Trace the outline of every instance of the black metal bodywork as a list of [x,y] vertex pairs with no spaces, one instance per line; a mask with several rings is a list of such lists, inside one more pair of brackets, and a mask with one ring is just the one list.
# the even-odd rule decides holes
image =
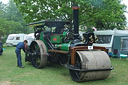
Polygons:
[[2,42],[0,42],[0,55],[2,55],[3,51],[3,47],[2,49],[3,45],[2,47]]

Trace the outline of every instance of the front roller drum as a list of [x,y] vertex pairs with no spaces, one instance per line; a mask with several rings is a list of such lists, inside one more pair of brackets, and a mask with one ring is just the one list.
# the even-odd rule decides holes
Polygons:
[[30,46],[31,56],[31,61],[32,65],[36,68],[41,68],[45,66],[47,62],[47,50],[45,44],[40,40],[35,40],[37,41],[33,41]]
[[[88,71],[79,71],[77,70],[69,69],[70,74],[73,80],[77,82],[83,81],[87,81],[94,80],[104,79],[108,77],[110,73],[110,70],[98,70],[101,69],[107,69],[111,68],[111,63],[108,55],[103,51],[77,51],[76,56],[75,67],[78,69],[88,70]],[[91,69],[90,72],[89,69],[90,69]]]

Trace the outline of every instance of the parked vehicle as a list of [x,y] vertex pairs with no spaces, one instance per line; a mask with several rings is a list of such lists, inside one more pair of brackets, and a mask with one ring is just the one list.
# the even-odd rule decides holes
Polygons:
[[25,40],[25,36],[28,34],[10,34],[7,39],[6,41],[6,45],[9,46],[16,46],[19,42],[23,42]]
[[124,53],[122,49],[121,51],[123,45],[122,40],[123,42],[123,39],[127,37],[128,39],[128,30],[107,30],[103,31],[95,31],[94,34],[96,35],[97,39],[97,40],[94,44],[93,42],[93,46],[103,46],[107,48],[109,54],[111,52],[118,54],[116,53]]
[[25,40],[29,41],[28,42],[28,47],[31,43],[31,42],[35,40],[34,33],[29,33],[31,34],[26,35]]
[[17,34],[10,34],[7,39],[6,41],[6,45],[9,46],[13,46],[14,38],[15,38]]

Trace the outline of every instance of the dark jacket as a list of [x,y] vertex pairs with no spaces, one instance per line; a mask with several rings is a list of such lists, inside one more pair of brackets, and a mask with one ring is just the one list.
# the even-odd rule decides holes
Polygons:
[[3,52],[2,43],[3,42],[0,42],[0,54],[1,56]]
[[25,47],[24,42],[19,42],[16,47],[15,53],[16,52],[21,52],[21,50],[22,48],[25,53]]

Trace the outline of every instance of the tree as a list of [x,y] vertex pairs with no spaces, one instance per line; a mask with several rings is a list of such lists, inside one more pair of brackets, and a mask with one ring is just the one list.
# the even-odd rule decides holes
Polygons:
[[[2,41],[2,42],[6,40],[7,36],[7,35],[11,34],[20,33],[30,33],[30,29],[29,29],[25,26],[26,24],[24,21],[22,16],[19,11],[16,7],[13,1],[14,0],[10,0],[9,4],[7,5],[6,5],[1,2],[0,1],[0,41]],[[4,37],[3,41],[1,38]]]
[[[97,28],[106,29],[112,29],[116,28],[119,29],[123,29],[124,27],[125,25],[126,27],[126,17],[124,15],[125,9],[126,11],[126,7],[125,5],[121,5],[120,2],[120,0],[98,0],[102,3],[100,5],[94,4],[93,5],[93,10],[94,8],[92,15],[93,13],[94,19],[95,17],[94,21],[95,25]],[[98,16],[95,16],[96,15]]]
[[6,5],[4,5],[1,1],[0,4],[0,17],[4,17],[4,16]]
[[72,7],[76,5],[79,6],[79,19],[80,25],[85,25],[89,27],[95,26],[96,27],[100,29],[115,29],[113,28],[121,29],[125,27],[126,23],[126,18],[123,13],[125,12],[127,6],[120,4],[120,0],[85,0],[14,0],[17,6],[20,10],[21,11],[23,16],[27,23],[38,21],[50,18],[58,18],[67,19],[71,21],[72,21]]
[[21,27],[21,24],[17,22],[11,21],[7,21],[6,19],[0,18],[0,41],[2,41],[1,38],[2,37],[7,35],[11,33],[14,33],[14,30],[16,30],[16,28]]
[[6,9],[6,14],[5,15],[7,20],[9,21],[20,22],[18,23],[22,25],[18,25],[21,27],[17,27],[14,31],[13,29],[13,33],[30,33],[30,31],[27,27],[25,22],[19,10],[16,6],[13,0],[10,0],[8,5]]

